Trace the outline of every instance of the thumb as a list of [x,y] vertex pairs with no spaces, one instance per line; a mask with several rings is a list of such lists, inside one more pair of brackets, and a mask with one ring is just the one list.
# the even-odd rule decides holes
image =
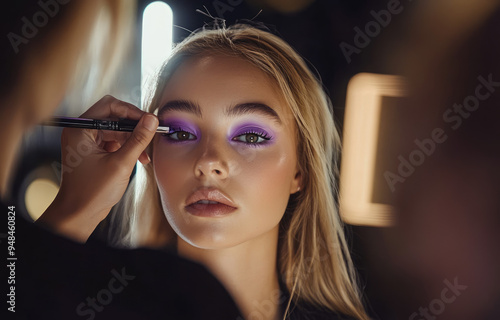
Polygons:
[[127,140],[120,149],[115,152],[116,156],[122,159],[126,162],[135,164],[139,158],[141,154],[146,148],[153,138],[156,132],[159,123],[157,118],[155,115],[146,113],[141,118],[139,122],[129,138]]

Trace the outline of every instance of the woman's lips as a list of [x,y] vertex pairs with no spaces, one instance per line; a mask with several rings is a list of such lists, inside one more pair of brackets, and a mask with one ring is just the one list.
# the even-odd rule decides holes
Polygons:
[[218,217],[227,215],[231,213],[237,209],[235,208],[218,202],[214,203],[203,203],[197,202],[190,205],[186,206],[186,209],[190,214],[203,217]]
[[207,187],[203,187],[196,190],[186,201],[186,210],[192,215],[208,217],[217,217],[226,215],[231,213],[237,209],[232,200],[225,194],[216,188]]

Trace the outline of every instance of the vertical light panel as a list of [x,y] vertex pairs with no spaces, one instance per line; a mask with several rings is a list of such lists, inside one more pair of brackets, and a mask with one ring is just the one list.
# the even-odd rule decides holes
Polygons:
[[[169,57],[171,53],[173,45],[173,13],[169,5],[161,1],[154,1],[147,6],[143,13],[141,53],[141,109],[145,110],[147,106],[147,100],[148,94],[154,86],[153,81],[161,67]],[[138,165],[136,168],[135,200],[136,204],[141,193],[139,189],[145,185],[145,173],[142,165]]]
[[162,65],[171,54],[173,43],[173,13],[169,5],[161,1],[154,1],[145,8],[143,15],[142,34],[141,59],[141,109],[145,108],[146,99],[149,88],[147,86],[154,78]]
[[[397,150],[393,146],[393,141],[398,139],[398,123],[390,122],[394,119],[389,112],[384,112],[405,106],[398,99],[404,98],[407,94],[407,86],[406,81],[402,76],[362,73],[354,76],[349,82],[347,93],[344,123],[342,160],[340,174],[340,214],[346,223],[357,225],[381,227],[394,225],[393,208],[393,195],[382,171],[387,170],[393,170],[392,164],[398,159]],[[379,139],[388,135],[390,139]]]

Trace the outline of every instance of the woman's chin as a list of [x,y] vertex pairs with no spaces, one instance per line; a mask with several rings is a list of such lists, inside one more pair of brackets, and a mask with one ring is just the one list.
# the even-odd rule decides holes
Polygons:
[[225,249],[233,247],[245,241],[238,237],[238,239],[233,235],[228,234],[227,230],[217,230],[205,228],[191,228],[186,232],[178,233],[178,236],[186,243],[191,246],[199,249],[210,250]]
[[198,249],[211,250],[223,249],[231,247],[232,245],[225,236],[218,235],[211,235],[207,236],[201,236],[186,238],[182,239],[190,245]]

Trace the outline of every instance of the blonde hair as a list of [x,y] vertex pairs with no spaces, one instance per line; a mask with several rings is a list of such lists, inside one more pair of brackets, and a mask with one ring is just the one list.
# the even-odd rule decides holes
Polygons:
[[[356,281],[356,276],[336,204],[338,168],[337,163],[340,150],[340,140],[331,112],[331,104],[319,81],[311,72],[301,57],[285,42],[271,33],[246,25],[239,24],[228,28],[217,28],[213,30],[203,30],[193,34],[176,47],[172,56],[161,70],[149,108],[150,113],[158,109],[162,93],[175,70],[190,57],[217,54],[237,56],[248,61],[264,72],[274,80],[291,110],[297,126],[298,162],[302,177],[301,191],[291,196],[287,209],[280,224],[278,248],[278,266],[280,275],[293,300],[297,302],[306,302],[318,307],[322,307],[360,319],[368,319],[362,304],[361,297]],[[124,218],[130,227],[120,231],[119,237],[133,246],[142,245],[156,246],[171,241],[174,235],[162,211],[152,164],[144,166],[146,180],[139,197],[140,203],[136,203],[134,212]],[[139,214],[141,223],[136,223]],[[149,224],[144,223],[146,217]]]

